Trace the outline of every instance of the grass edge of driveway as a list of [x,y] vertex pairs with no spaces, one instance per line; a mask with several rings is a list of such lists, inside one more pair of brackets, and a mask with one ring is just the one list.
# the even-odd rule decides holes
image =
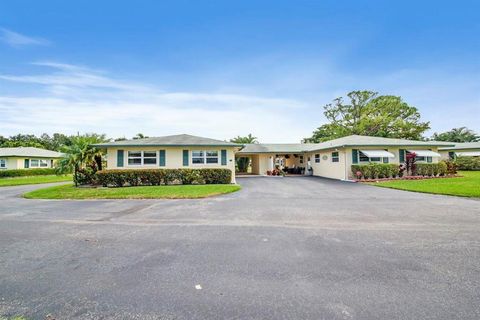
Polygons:
[[22,194],[25,199],[57,199],[74,200],[97,199],[197,199],[210,197],[235,192],[240,190],[242,186],[235,184],[186,185],[150,186],[127,187],[117,188],[107,188],[103,187],[95,188],[77,188],[70,184],[62,185],[38,189]]
[[3,187],[17,186],[28,185],[41,184],[48,183],[63,182],[72,181],[72,175],[39,175],[37,176],[26,176],[16,177],[0,178],[0,188]]

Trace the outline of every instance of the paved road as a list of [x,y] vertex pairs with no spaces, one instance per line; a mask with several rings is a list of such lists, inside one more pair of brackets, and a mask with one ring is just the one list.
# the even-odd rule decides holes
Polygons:
[[413,193],[316,178],[299,177],[295,178],[240,178],[243,191],[221,197],[199,200],[150,200],[46,201],[22,199],[19,194],[41,186],[0,187],[0,315],[22,314],[35,319],[43,319],[48,313],[57,319],[366,319],[480,319],[480,201],[467,199]]

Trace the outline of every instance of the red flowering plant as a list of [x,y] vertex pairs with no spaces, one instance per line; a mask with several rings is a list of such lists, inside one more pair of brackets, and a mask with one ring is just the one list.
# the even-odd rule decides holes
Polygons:
[[408,153],[406,156],[406,166],[407,174],[408,172],[411,176],[415,176],[416,174],[416,157],[417,157],[416,153],[412,152],[413,153]]

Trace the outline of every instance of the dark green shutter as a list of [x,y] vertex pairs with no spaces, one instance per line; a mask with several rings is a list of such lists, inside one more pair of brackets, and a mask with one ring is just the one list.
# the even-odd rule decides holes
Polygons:
[[166,151],[164,150],[160,150],[159,153],[159,166],[165,166],[166,164]]
[[29,159],[25,159],[24,162],[24,168],[29,168]]
[[189,151],[187,150],[183,150],[183,166],[188,166],[189,164]]
[[405,151],[404,149],[400,149],[399,152],[399,159],[400,163],[404,163],[405,161]]
[[352,149],[352,162],[353,164],[357,164],[358,162],[358,150],[356,149]]
[[227,150],[221,150],[221,165],[227,165]]
[[117,167],[123,167],[124,165],[124,150],[117,150]]
[[454,160],[455,158],[455,152],[448,152],[449,158],[450,160]]
[[433,159],[432,161],[432,157],[425,157],[427,158],[427,162],[430,163],[432,163]]

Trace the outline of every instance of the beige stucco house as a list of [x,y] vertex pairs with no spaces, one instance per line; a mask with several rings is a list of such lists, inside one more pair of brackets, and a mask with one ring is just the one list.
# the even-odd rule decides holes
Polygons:
[[223,168],[232,170],[232,183],[235,183],[235,153],[243,146],[235,143],[184,134],[167,136],[117,141],[93,145],[106,150],[107,169],[111,170],[126,169],[148,169],[163,168],[168,169],[191,168]]
[[457,143],[453,142],[454,146],[447,147],[443,147],[439,148],[439,152],[443,159],[453,159],[458,156],[465,156],[480,157],[480,142],[461,143]]
[[34,147],[16,147],[14,148],[0,148],[0,170],[23,169],[46,168],[50,168],[54,167],[56,161],[63,156],[61,153]]
[[278,166],[287,171],[291,170],[295,173],[308,174],[335,179],[348,180],[352,179],[351,165],[372,163],[373,162],[402,164],[405,160],[406,154],[415,152],[417,156],[417,162],[436,163],[442,157],[438,151],[439,147],[454,146],[450,143],[430,141],[416,141],[410,140],[353,135],[316,144],[248,144],[235,155],[239,157],[249,157],[251,161],[252,173],[263,175]]

